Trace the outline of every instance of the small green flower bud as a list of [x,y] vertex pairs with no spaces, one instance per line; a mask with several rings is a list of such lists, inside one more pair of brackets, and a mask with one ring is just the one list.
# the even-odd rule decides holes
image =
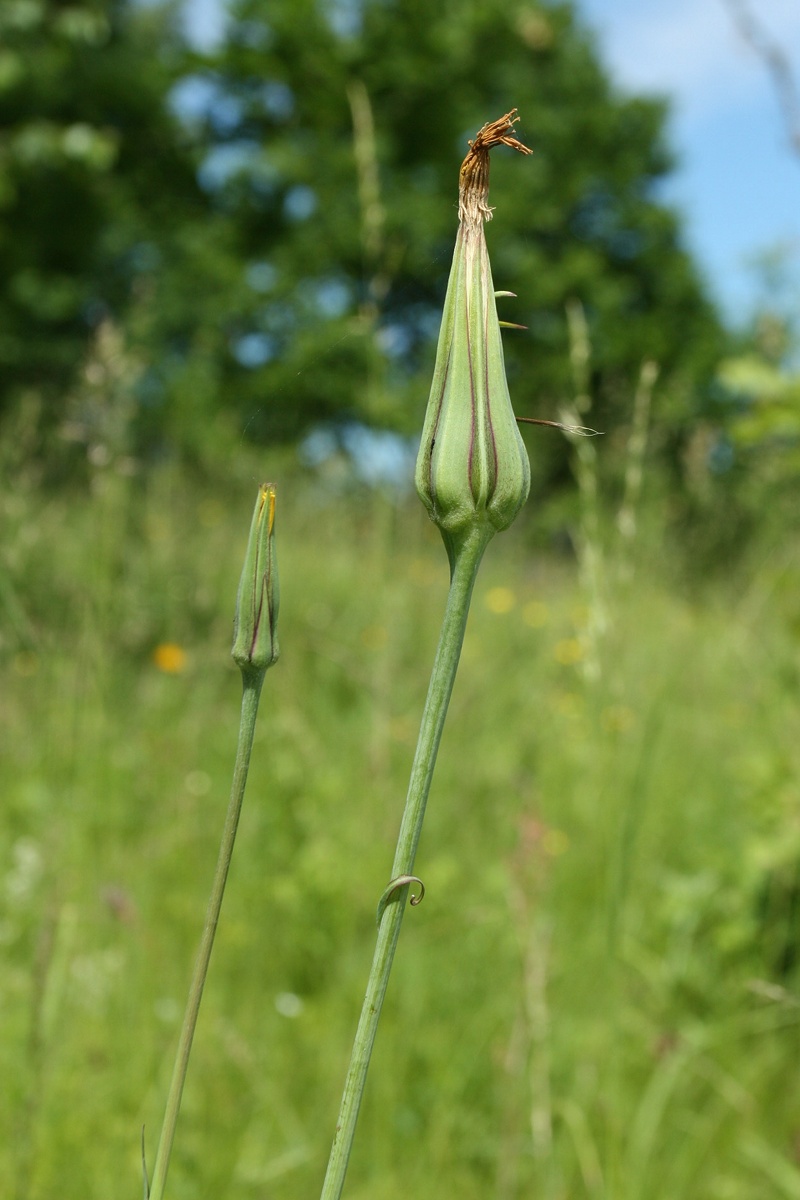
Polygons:
[[276,632],[279,598],[277,571],[274,543],[274,523],[276,490],[273,484],[263,484],[260,488],[252,520],[248,544],[237,599],[232,656],[244,675],[264,673],[277,660],[279,652]]
[[459,209],[460,224],[446,297],[432,386],[416,468],[416,490],[442,534],[451,557],[461,542],[479,529],[488,537],[511,524],[528,495],[531,469],[510,401],[493,282],[484,233],[484,221],[492,217],[488,204],[488,148],[501,142],[527,153],[531,152],[512,137],[514,112],[480,130],[462,166]]

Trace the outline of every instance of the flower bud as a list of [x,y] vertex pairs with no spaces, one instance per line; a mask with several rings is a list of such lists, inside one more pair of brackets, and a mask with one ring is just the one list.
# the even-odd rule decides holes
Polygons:
[[488,204],[488,148],[500,142],[530,154],[512,135],[514,112],[480,130],[462,166],[459,211],[460,223],[446,296],[432,386],[416,468],[416,488],[430,515],[442,533],[451,558],[461,542],[478,529],[487,537],[509,526],[527,498],[530,484],[530,465],[510,402],[493,282],[484,233],[484,221],[492,217]]
[[279,597],[277,571],[274,544],[274,523],[276,490],[273,484],[263,484],[260,488],[252,520],[248,544],[237,599],[232,656],[244,675],[262,674],[277,660],[279,652],[276,631]]

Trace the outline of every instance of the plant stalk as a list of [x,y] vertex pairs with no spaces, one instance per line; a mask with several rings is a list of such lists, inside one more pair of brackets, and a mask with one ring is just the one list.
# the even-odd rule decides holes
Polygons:
[[231,791],[211,893],[183,1021],[154,1168],[152,1184],[147,1194],[150,1200],[163,1200],[164,1191],[192,1043],[218,922],[239,820],[249,767],[260,695],[266,669],[243,671],[243,692],[238,743]]
[[[426,699],[392,871],[392,879],[412,874],[435,763],[459,661],[475,579],[485,549],[494,531],[488,524],[477,527],[453,553],[450,585],[444,617]],[[382,910],[374,955],[345,1082],[340,1110],[320,1200],[338,1200],[342,1192],[371,1055],[401,927],[410,883],[406,882],[393,891]]]

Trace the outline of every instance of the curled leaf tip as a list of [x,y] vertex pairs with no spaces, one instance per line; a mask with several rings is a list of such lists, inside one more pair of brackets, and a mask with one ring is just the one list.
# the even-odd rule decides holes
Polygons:
[[419,885],[419,891],[410,896],[410,904],[415,907],[421,903],[425,893],[425,888],[421,878],[411,875],[401,875],[392,880],[380,898],[377,910],[377,925],[380,926],[384,911],[390,902],[395,899],[400,890],[408,885],[415,884]]
[[492,218],[493,211],[488,204],[489,174],[489,150],[496,145],[506,145],[524,154],[531,154],[532,150],[514,137],[514,126],[520,119],[515,108],[496,121],[486,123],[477,133],[475,139],[469,142],[469,150],[460,168],[459,205],[459,219],[462,223],[475,225]]

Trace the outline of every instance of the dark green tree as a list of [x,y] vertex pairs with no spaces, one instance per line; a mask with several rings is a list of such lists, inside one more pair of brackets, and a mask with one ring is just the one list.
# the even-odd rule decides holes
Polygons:
[[57,425],[67,392],[86,353],[93,331],[107,318],[122,322],[134,306],[146,307],[150,298],[149,280],[181,259],[184,232],[206,209],[184,132],[165,101],[182,61],[183,48],[166,10],[141,9],[118,0],[4,0],[0,7],[0,410],[6,409],[22,394],[36,397],[44,429]]
[[[496,155],[491,186],[499,217],[487,230],[496,284],[519,295],[502,303],[504,317],[528,326],[528,333],[509,331],[505,342],[514,402],[520,415],[552,416],[571,390],[566,304],[581,301],[591,340],[592,422],[609,431],[626,420],[641,361],[653,358],[660,366],[658,418],[676,439],[699,405],[722,343],[721,329],[681,241],[678,220],[658,199],[658,187],[672,166],[664,141],[664,104],[617,95],[569,3],[511,4],[501,0],[269,0],[234,0],[224,44],[212,55],[191,54],[181,43],[170,11],[116,0],[4,0],[0,19],[0,407],[24,391],[40,398],[45,427],[54,428],[94,330],[107,317],[120,326],[136,365],[131,414],[142,447],[165,441],[195,447],[224,421],[256,438],[290,440],[320,421],[354,418],[411,432],[421,425],[456,226],[457,173],[468,139],[482,123],[517,105],[533,156],[521,164]],[[564,462],[558,439],[549,439],[556,471]]]
[[709,379],[722,342],[719,325],[690,258],[681,245],[678,218],[658,200],[658,187],[673,165],[664,141],[665,105],[657,100],[625,97],[613,90],[589,33],[580,27],[569,4],[515,4],[500,0],[325,0],[235,0],[224,46],[185,87],[198,132],[209,144],[200,175],[218,213],[226,214],[252,296],[229,320],[232,354],[227,369],[230,390],[255,418],[251,428],[262,436],[291,437],[318,419],[351,416],[412,430],[420,424],[456,226],[457,175],[467,140],[482,123],[517,105],[533,156],[522,165],[499,152],[493,164],[492,193],[499,217],[487,230],[497,286],[514,290],[519,299],[502,301],[505,317],[529,326],[529,334],[510,333],[505,342],[515,404],[520,414],[550,416],[571,389],[565,304],[577,298],[586,312],[592,347],[592,386],[597,420],[605,429],[626,418],[642,359],[659,362],[662,415],[676,425],[689,418],[697,394]]

